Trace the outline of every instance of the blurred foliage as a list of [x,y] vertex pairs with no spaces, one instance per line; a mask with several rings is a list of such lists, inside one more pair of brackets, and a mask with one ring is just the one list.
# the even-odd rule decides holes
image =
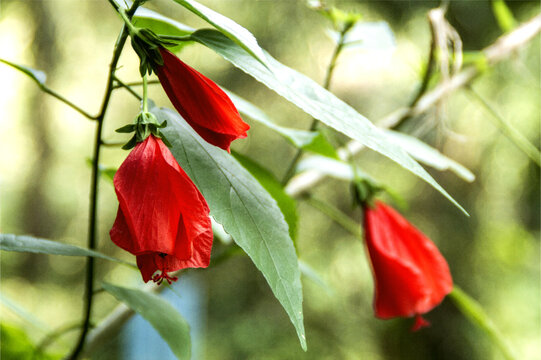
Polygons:
[[[417,135],[474,172],[477,181],[468,184],[449,172],[430,172],[471,214],[469,219],[428,186],[373,152],[363,152],[356,160],[360,168],[402,195],[410,204],[404,215],[434,240],[448,261],[456,284],[478,300],[523,359],[540,359],[541,290],[539,285],[540,169],[496,130],[488,112],[465,91],[458,91],[447,99],[442,112],[432,112],[411,120],[405,130]],[[206,359],[498,359],[502,357],[481,331],[471,325],[447,299],[426,316],[433,326],[418,333],[409,333],[409,319],[375,320],[372,310],[372,280],[362,242],[305,202],[299,201],[298,252],[301,259],[318,272],[333,292],[328,292],[312,281],[303,281],[308,352],[302,352],[287,316],[252,263],[245,257],[234,257],[200,273],[208,291],[208,317],[205,352]],[[1,231],[53,239],[84,246],[87,225],[89,174],[85,159],[90,155],[95,125],[39,90],[29,78],[0,63],[0,167]],[[3,1],[0,10],[0,57],[47,72],[49,86],[93,114],[98,109],[106,79],[106,71],[121,22],[106,1]],[[350,49],[339,56],[331,90],[373,121],[410,102],[425,66],[431,38],[425,12],[439,5],[436,1],[395,1],[332,1],[339,9],[362,14],[362,21],[387,21],[395,33],[397,47],[393,55]],[[249,29],[267,51],[284,63],[321,82],[334,47],[326,32],[331,22],[299,1],[257,2],[248,0],[201,1]],[[84,260],[18,253],[1,253],[1,292],[55,330],[81,317]],[[539,148],[540,118],[540,50],[538,37],[522,50],[486,73],[472,85],[507,120]],[[181,58],[215,81],[259,106],[285,126],[307,129],[312,119],[204,47],[192,45],[183,48]],[[450,1],[447,18],[460,34],[466,50],[480,50],[502,34],[489,1]],[[286,140],[253,122],[249,138],[235,142],[234,149],[264,165],[280,179],[295,151]],[[47,334],[13,313],[2,310],[2,359],[24,359],[23,355],[8,353],[41,342]],[[100,182],[99,251],[131,261],[131,257],[114,246],[107,236],[118,206],[109,181]],[[105,125],[106,141],[126,141],[113,130],[131,121],[138,111],[138,101],[123,90],[116,91]],[[348,183],[330,179],[312,190],[315,196],[334,205],[360,223],[360,211],[352,209]],[[196,28],[208,26],[170,0],[151,0],[144,5]],[[133,282],[141,281],[137,271],[98,261],[98,279]],[[514,18],[519,24],[539,12],[538,1],[507,1]],[[124,81],[138,81],[137,57],[127,45],[118,74]],[[107,146],[102,159],[104,168],[117,167],[127,152]],[[104,317],[116,303],[110,296],[96,295],[94,320]],[[77,336],[72,331],[50,347],[56,352],[64,353]],[[170,106],[160,86],[151,88],[150,96],[159,105]],[[117,353],[100,352],[96,359],[117,359]],[[28,335],[4,326],[8,322],[24,329]],[[344,143],[344,136],[332,135],[334,143]]]

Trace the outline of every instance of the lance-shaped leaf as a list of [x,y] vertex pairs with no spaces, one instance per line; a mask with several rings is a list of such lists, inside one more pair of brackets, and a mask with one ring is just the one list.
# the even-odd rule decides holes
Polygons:
[[233,238],[236,243],[245,251],[265,277],[274,294],[284,308],[296,329],[302,348],[306,349],[302,307],[302,289],[298,264],[296,255],[286,222],[276,202],[251,174],[245,169],[228,153],[206,142],[174,111],[167,109],[160,109],[153,107],[152,111],[160,121],[167,120],[168,126],[163,131],[172,144],[171,151],[181,166],[194,182],[207,201],[211,210],[211,214]]
[[155,294],[139,290],[116,286],[106,283],[102,283],[103,288],[118,300],[124,303],[150,323],[169,346],[172,351],[179,360],[189,360],[191,355],[191,349],[190,328],[186,321],[171,304],[162,298]]
[[22,65],[11,62],[0,58],[0,62],[2,62],[24,73],[35,81],[40,87],[44,85],[45,85],[46,78],[46,74],[42,71],[38,70]]
[[416,138],[412,136],[406,135],[398,132],[387,130],[385,134],[401,146],[413,157],[417,160],[440,171],[449,170],[453,172],[458,176],[467,182],[471,182],[475,180],[475,175],[464,166],[444,155],[436,149]]
[[250,102],[229,91],[223,89],[230,98],[240,113],[247,116],[281,135],[296,147],[322,155],[338,159],[336,151],[332,145],[328,141],[321,132],[301,130],[284,127],[279,125],[262,110]]
[[266,55],[258,44],[256,39],[249,31],[230,19],[216,12],[193,0],[173,0],[183,6],[219,30],[223,34],[241,47],[264,66],[268,68],[266,57]]
[[315,118],[396,162],[424,180],[439,191],[461,210],[466,214],[467,213],[428,173],[399,146],[388,139],[382,131],[374,126],[370,121],[341,100],[309,78],[282,64],[266,53],[266,57],[272,71],[267,68],[257,61],[239,46],[220,33],[214,30],[205,29],[196,31],[191,35],[193,39],[203,44],[221,55],[236,66],[252,76]]
[[21,236],[10,234],[0,234],[0,250],[8,251],[25,252],[37,253],[54,255],[94,257],[116,262],[133,266],[133,264],[108,256],[93,250],[87,249],[73,245],[58,242],[29,236]]
[[240,154],[233,152],[234,157],[239,161],[242,166],[250,172],[269,193],[276,201],[288,225],[290,237],[295,243],[298,218],[296,208],[296,204],[295,200],[285,193],[283,186],[281,184],[271,172],[256,162],[249,158]]

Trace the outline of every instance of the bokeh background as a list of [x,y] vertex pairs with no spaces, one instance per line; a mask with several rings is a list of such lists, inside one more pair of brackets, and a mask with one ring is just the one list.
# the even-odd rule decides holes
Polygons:
[[[477,180],[470,184],[447,172],[429,171],[472,215],[466,218],[434,189],[378,154],[366,150],[356,160],[361,168],[392,188],[408,202],[402,213],[433,239],[448,261],[456,283],[479,302],[511,344],[519,351],[521,359],[541,359],[539,168],[498,130],[489,112],[469,93],[460,89],[447,99],[445,109],[411,120],[407,131],[421,131],[422,138],[474,172]],[[373,284],[362,241],[305,202],[299,199],[298,251],[301,259],[319,273],[326,287],[303,277],[305,322],[309,351],[301,351],[294,329],[264,280],[247,257],[239,256],[195,272],[179,283],[190,283],[199,300],[198,359],[502,359],[488,337],[464,318],[449,299],[426,316],[433,326],[416,333],[409,332],[410,319],[375,320],[371,305]],[[0,232],[24,234],[85,246],[87,230],[90,166],[95,124],[43,92],[23,74],[0,63]],[[106,0],[81,1],[63,0],[24,1],[4,0],[0,1],[0,57],[45,71],[48,85],[94,115],[100,107],[111,55],[121,22]],[[347,50],[340,56],[330,90],[374,121],[409,103],[419,85],[431,41],[426,12],[440,4],[435,1],[333,1],[341,9],[361,12],[365,21],[387,21],[394,33],[396,45],[393,53],[371,50]],[[22,346],[42,343],[49,332],[74,325],[81,317],[85,259],[1,252],[1,318],[5,351],[7,335]],[[331,22],[299,1],[205,0],[204,4],[229,17],[251,31],[266,50],[283,63],[321,83],[334,46],[327,32]],[[538,36],[522,50],[483,74],[472,86],[504,118],[539,148],[540,132],[540,49]],[[200,44],[184,48],[181,58],[218,83],[258,105],[282,125],[308,129],[311,118]],[[489,1],[451,1],[446,17],[462,37],[465,51],[476,51],[492,43],[503,31],[498,27]],[[247,118],[252,128],[247,139],[236,141],[232,148],[253,158],[281,177],[295,151],[285,140]],[[132,261],[132,257],[113,246],[108,236],[118,205],[109,181],[101,180],[99,203],[99,251]],[[113,130],[133,120],[138,111],[138,101],[121,89],[114,96],[105,124],[105,140],[126,140]],[[311,190],[316,197],[336,206],[360,224],[362,215],[352,207],[348,183],[329,179]],[[131,269],[98,260],[97,278],[123,285],[141,284],[139,273]],[[144,5],[194,27],[209,26],[172,1],[153,0]],[[128,44],[121,58],[118,76],[125,81],[138,81],[137,58]],[[510,8],[519,23],[539,13],[538,1],[509,1]],[[125,354],[121,334],[94,356],[98,359],[116,359]],[[109,294],[97,294],[93,321],[103,318],[116,304]],[[55,355],[65,353],[76,339],[77,331],[70,331],[46,348]],[[106,148],[100,162],[107,167],[117,167],[128,153],[117,148]],[[150,95],[158,105],[171,106],[160,86],[153,86]]]

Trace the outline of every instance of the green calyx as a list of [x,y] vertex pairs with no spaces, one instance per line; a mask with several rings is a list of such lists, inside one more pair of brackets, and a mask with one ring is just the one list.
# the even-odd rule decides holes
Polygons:
[[167,127],[167,121],[163,121],[160,125],[153,113],[147,112],[140,112],[136,118],[133,124],[126,125],[114,131],[121,133],[127,133],[136,132],[133,136],[121,149],[128,150],[136,146],[137,143],[142,142],[149,136],[153,134],[156,138],[160,138],[166,146],[170,147],[172,146],[160,130],[161,129]]
[[364,178],[357,178],[352,182],[351,186],[353,194],[353,200],[355,204],[359,205],[364,208],[367,207],[371,207],[374,205],[374,201],[375,195],[380,192],[385,190],[384,186],[378,184],[371,180]]
[[163,65],[163,59],[160,53],[159,49],[166,46],[174,46],[176,43],[164,40],[149,29],[145,28],[139,28],[133,25],[126,15],[124,11],[120,10],[119,12],[129,30],[129,35],[130,33],[132,47],[139,57],[140,59],[140,65],[139,69],[142,77],[147,73],[151,75],[153,70],[155,73],[157,67]]

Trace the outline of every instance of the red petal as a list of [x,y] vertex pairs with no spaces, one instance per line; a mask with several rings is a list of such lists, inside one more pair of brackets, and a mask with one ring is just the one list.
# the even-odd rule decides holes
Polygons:
[[375,296],[374,305],[377,317],[386,318],[426,313],[441,302],[452,289],[452,280],[447,263],[437,248],[428,238],[409,223],[398,213],[383,203],[377,202],[374,209],[369,208],[365,209],[365,237],[375,279]]
[[209,264],[213,238],[208,205],[198,189],[178,164],[169,150],[160,139],[150,136],[142,143],[138,144],[118,170],[114,179],[115,189],[119,202],[119,209],[115,223],[110,232],[112,241],[120,247],[136,255],[138,264],[145,281],[149,280],[155,271],[169,272],[188,267],[205,267]]
[[157,74],[164,89],[175,108],[194,129],[201,136],[208,142],[225,150],[229,151],[230,144],[233,140],[246,137],[246,131],[251,127],[243,121],[234,105],[227,95],[214,82],[184,63],[169,51],[162,48],[160,52],[164,61],[164,65],[157,68]]

